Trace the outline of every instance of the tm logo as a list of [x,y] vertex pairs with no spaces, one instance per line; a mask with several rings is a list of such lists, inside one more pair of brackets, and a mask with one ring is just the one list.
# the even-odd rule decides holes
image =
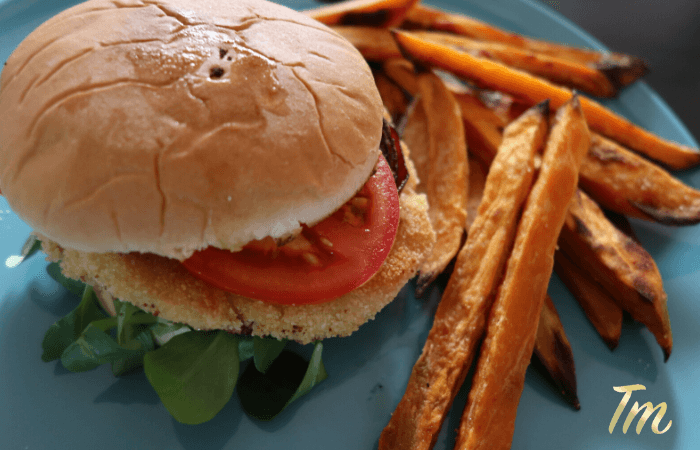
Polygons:
[[[636,429],[636,433],[639,434],[649,417],[658,409],[651,426],[652,431],[657,434],[662,434],[668,431],[672,423],[671,419],[663,430],[659,432],[659,425],[667,409],[667,405],[664,401],[655,407],[651,402],[647,402],[640,406],[638,402],[635,401],[622,427],[622,431],[626,434],[632,422],[638,413],[644,408],[644,412],[637,423]],[[609,432],[612,434],[617,422],[631,397],[633,391],[642,390],[646,390],[646,387],[640,384],[634,385],[612,387],[614,390],[624,394],[609,424]]]

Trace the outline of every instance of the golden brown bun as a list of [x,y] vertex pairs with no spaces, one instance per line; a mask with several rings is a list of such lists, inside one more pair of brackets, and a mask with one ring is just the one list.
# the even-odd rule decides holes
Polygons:
[[369,69],[357,50],[329,29],[297,12],[268,2],[251,0],[90,0],[58,15],[36,29],[9,58],[0,81],[0,189],[14,211],[39,233],[67,248],[85,252],[148,252],[179,259],[209,245],[236,250],[249,241],[267,236],[281,237],[297,231],[300,223],[314,224],[341,206],[365,183],[377,159],[381,131],[382,105]]
[[142,254],[88,253],[65,249],[50,241],[43,240],[43,248],[51,261],[61,261],[62,272],[69,277],[82,280],[113,296],[132,303],[141,308],[171,321],[185,323],[197,329],[223,329],[238,333],[286,338],[305,343],[329,337],[350,335],[388,304],[415,273],[435,242],[435,235],[427,214],[428,205],[424,195],[415,193],[415,172],[409,162],[412,177],[400,195],[400,222],[395,242],[389,255],[377,274],[359,288],[337,299],[324,304],[297,306],[275,305],[225,292],[194,277],[177,261],[155,255]]

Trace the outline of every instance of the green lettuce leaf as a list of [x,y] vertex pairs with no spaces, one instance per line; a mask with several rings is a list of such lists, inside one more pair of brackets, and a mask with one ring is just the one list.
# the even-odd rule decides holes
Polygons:
[[[75,372],[91,370],[103,364],[110,363],[133,357],[141,356],[154,347],[149,335],[148,341],[141,341],[133,340],[131,348],[126,348],[120,345],[107,331],[117,325],[117,318],[111,317],[91,322],[74,342],[68,346],[61,356],[61,362],[66,369]],[[133,342],[139,342],[139,345],[133,345]]]
[[59,263],[53,262],[48,265],[46,269],[49,276],[68,290],[78,296],[82,295],[84,290],[86,286],[85,283],[66,277],[62,274]]
[[239,336],[239,361],[242,362],[248,359],[253,358],[254,354],[254,338],[249,336]]
[[301,356],[289,351],[282,351],[265,373],[258,371],[254,364],[249,365],[241,376],[238,385],[238,394],[242,405],[247,414],[261,420],[271,420],[282,411],[291,403],[307,393],[328,376],[321,358],[323,347],[322,342],[318,341],[314,344],[314,350],[308,364]]
[[148,351],[155,350],[155,344],[151,333],[147,331],[150,326],[158,322],[157,317],[138,308],[132,304],[127,302],[123,302],[115,299],[114,303],[115,305],[117,321],[116,342],[121,347],[134,350],[138,350],[116,360],[111,360],[112,371],[115,377],[135,370],[141,367],[143,363],[143,355]]
[[162,346],[174,337],[180,334],[192,331],[193,330],[186,325],[158,319],[157,323],[149,328],[154,341],[158,346]]
[[66,348],[76,341],[83,331],[92,321],[105,319],[106,315],[99,306],[98,301],[91,286],[84,286],[82,297],[80,304],[75,309],[52,325],[49,328],[45,334],[42,344],[43,351],[42,356],[43,361],[48,362],[60,358]]
[[256,369],[263,374],[266,373],[269,368],[274,361],[280,354],[284,348],[288,340],[279,340],[272,338],[263,338],[255,336],[253,340],[254,362]]
[[236,385],[239,368],[238,341],[236,336],[223,331],[213,333],[196,332],[177,335],[157,350],[147,353],[144,358],[144,370],[149,381],[172,416],[179,422],[187,424],[200,424],[213,418],[225,405],[230,399]]
[[37,252],[41,250],[42,246],[41,242],[37,236],[31,233],[22,246],[20,255],[22,256],[22,261],[26,260],[32,256]]

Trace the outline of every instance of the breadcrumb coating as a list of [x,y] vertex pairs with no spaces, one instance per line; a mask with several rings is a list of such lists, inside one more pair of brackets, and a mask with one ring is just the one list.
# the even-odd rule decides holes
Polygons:
[[382,268],[361,287],[330,302],[313,305],[278,305],[240,296],[224,291],[194,277],[178,261],[153,254],[133,253],[89,253],[64,248],[49,240],[42,240],[43,248],[50,261],[59,261],[65,276],[81,280],[153,314],[171,321],[185,323],[196,329],[221,329],[240,334],[290,339],[303,344],[330,337],[350,335],[387,305],[415,273],[435,242],[435,235],[428,218],[426,196],[414,192],[415,178],[406,186],[400,196],[401,217],[395,243]]

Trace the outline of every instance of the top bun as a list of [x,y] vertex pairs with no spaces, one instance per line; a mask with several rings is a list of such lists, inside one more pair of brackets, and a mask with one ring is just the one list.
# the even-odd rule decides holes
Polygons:
[[90,252],[148,252],[182,260],[207,245],[237,250],[250,240],[291,235],[303,224],[314,224],[338,209],[366,182],[378,158],[383,106],[366,62],[349,43],[325,26],[287,8],[260,0],[90,0],[53,17],[30,34],[9,58],[0,78],[0,190],[17,214],[41,234],[67,248]]

